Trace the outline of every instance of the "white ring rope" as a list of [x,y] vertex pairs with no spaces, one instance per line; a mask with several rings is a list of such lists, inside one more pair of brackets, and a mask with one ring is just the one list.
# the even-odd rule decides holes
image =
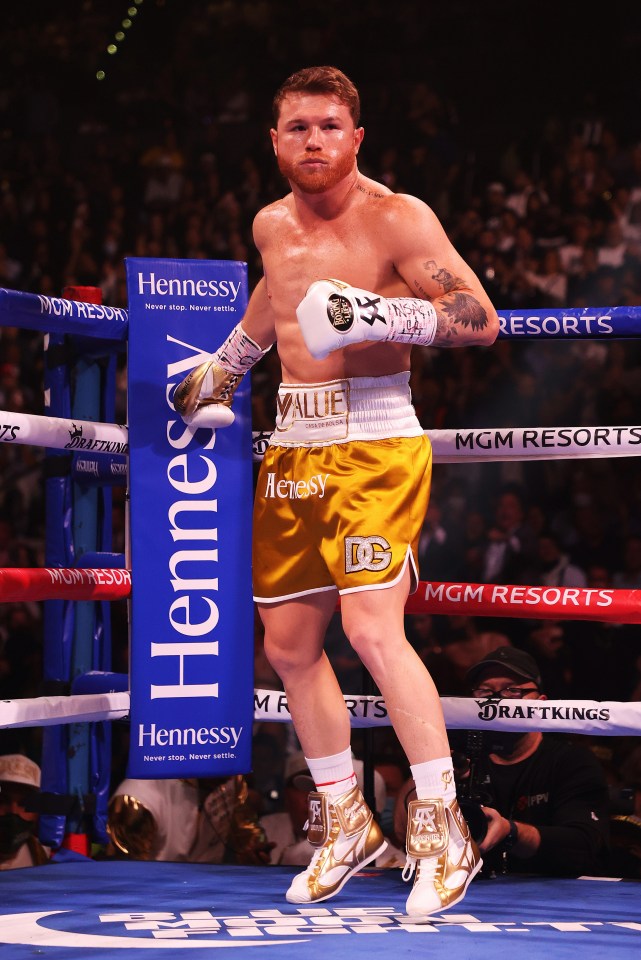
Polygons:
[[[468,698],[444,696],[440,698],[447,727],[451,729],[501,729],[517,731],[543,731],[588,734],[598,733],[607,736],[640,734],[641,730],[641,702],[627,703],[607,701],[553,700],[534,700],[530,701],[489,699],[484,701]],[[352,728],[389,726],[390,722],[383,697],[377,696],[344,696]],[[290,722],[290,716],[284,691],[255,690],[255,720]]]
[[[479,462],[488,459],[492,461],[627,457],[641,456],[641,426],[614,426],[584,427],[551,428],[491,428],[480,430],[425,430],[432,443],[434,462],[452,463],[464,460]],[[34,445],[65,450],[112,454],[129,454],[127,426],[89,421],[15,413],[0,409],[0,442]],[[261,459],[269,437],[269,433],[256,431],[253,435],[254,459]]]
[[0,442],[39,446],[62,450],[112,454],[128,454],[128,431],[126,427],[108,423],[16,413],[0,410]]
[[[529,730],[612,736],[641,734],[641,702],[625,703],[609,701],[553,700],[476,700],[472,698],[441,697],[446,726],[451,729],[500,729],[516,731]],[[129,714],[129,693],[125,691],[0,701],[0,729],[17,727],[46,726],[79,722],[94,722],[121,719]],[[352,727],[357,728],[389,726],[390,722],[383,698],[375,696],[344,695]],[[275,690],[255,689],[254,721],[291,722],[285,692]]]
[[106,693],[63,696],[49,696],[17,700],[0,701],[0,729],[9,728],[51,726],[59,724],[106,721],[120,719],[128,716],[130,707],[130,692],[110,692]]
[[464,459],[478,462],[489,458],[493,461],[581,458],[626,457],[641,455],[641,426],[614,426],[582,427],[541,428],[510,428],[474,430],[467,429],[426,431],[432,443],[434,460],[443,463],[452,463]]
[[[488,428],[484,429],[432,430],[424,431],[431,441],[434,463],[454,463],[464,460],[472,462],[493,461],[518,461],[624,457],[641,456],[641,426],[603,426],[593,427],[582,426],[578,427]],[[254,431],[253,436],[253,459],[258,462],[262,459],[271,434],[266,431]]]

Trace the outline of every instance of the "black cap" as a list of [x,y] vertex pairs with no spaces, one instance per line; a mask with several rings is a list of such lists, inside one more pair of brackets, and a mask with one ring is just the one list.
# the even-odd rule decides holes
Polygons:
[[467,671],[467,679],[471,685],[475,687],[477,679],[489,668],[496,665],[502,667],[517,676],[540,685],[541,679],[539,668],[536,662],[529,654],[522,650],[511,646],[502,646],[493,651]]

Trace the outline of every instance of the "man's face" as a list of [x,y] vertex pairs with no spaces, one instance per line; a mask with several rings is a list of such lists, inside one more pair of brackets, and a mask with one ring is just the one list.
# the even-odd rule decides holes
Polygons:
[[317,194],[327,191],[344,179],[356,169],[356,158],[363,136],[363,128],[355,128],[348,107],[333,96],[300,93],[287,95],[283,100],[276,129],[271,130],[272,141],[280,171],[290,183],[304,193]]
[[38,814],[29,809],[34,793],[30,788],[10,782],[3,782],[0,786],[0,814],[14,813],[26,821],[33,822],[37,821]]
[[502,671],[487,669],[477,680],[471,695],[478,699],[501,695],[504,699],[545,699],[534,682],[507,671]]
[[3,782],[0,786],[0,861],[9,860],[28,839],[32,832],[38,817],[37,813],[29,811],[30,802],[33,798],[33,791],[21,785],[8,782]]
[[[546,700],[546,696],[540,692],[535,682],[519,676],[499,667],[494,668],[488,667],[477,680],[471,695],[477,699],[484,700],[494,696],[504,699]],[[505,730],[490,731],[492,741],[491,752],[507,758],[513,756],[522,745],[526,743],[530,734]]]

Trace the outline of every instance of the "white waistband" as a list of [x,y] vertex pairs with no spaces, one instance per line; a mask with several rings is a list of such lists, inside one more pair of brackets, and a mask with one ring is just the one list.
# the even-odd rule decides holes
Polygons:
[[423,432],[412,406],[408,370],[390,376],[349,378],[314,384],[281,384],[278,394],[276,425],[270,444],[282,446],[321,446],[353,440],[366,440],[420,436]]

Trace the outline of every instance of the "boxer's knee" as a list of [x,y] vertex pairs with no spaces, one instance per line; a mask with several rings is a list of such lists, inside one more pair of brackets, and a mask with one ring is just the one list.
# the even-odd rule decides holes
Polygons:
[[352,648],[370,673],[375,677],[388,671],[397,662],[400,651],[407,642],[401,625],[391,624],[388,620],[372,617],[363,616],[350,618],[343,622],[345,633]]
[[266,658],[279,677],[283,679],[294,673],[307,669],[319,659],[320,654],[314,646],[294,641],[291,634],[287,636],[266,632],[264,640],[264,649]]

